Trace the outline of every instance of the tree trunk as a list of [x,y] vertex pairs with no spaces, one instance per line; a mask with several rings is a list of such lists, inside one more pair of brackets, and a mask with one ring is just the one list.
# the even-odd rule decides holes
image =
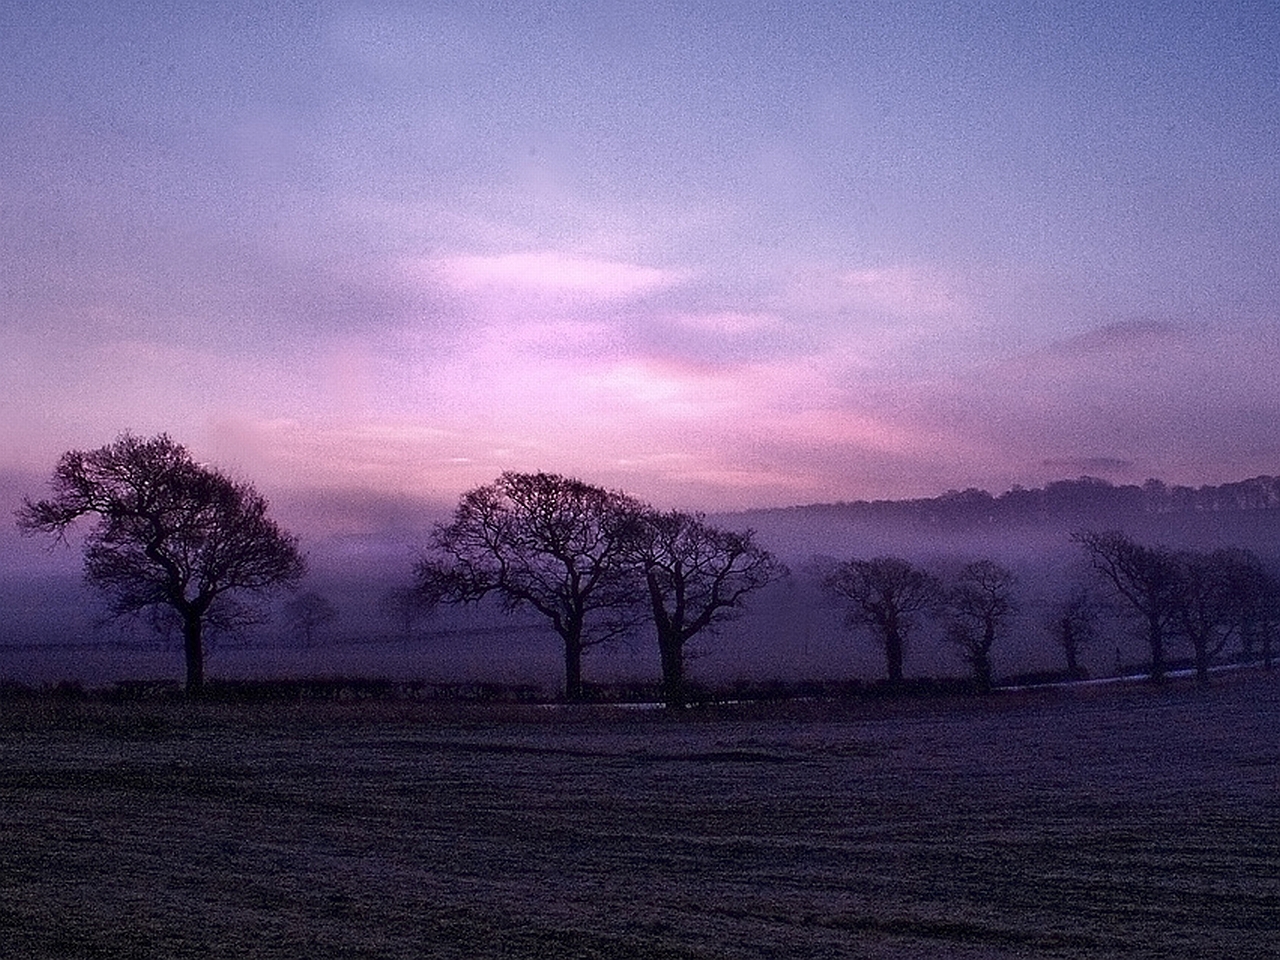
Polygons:
[[583,701],[584,695],[582,673],[582,646],[577,640],[566,638],[564,645],[565,677],[565,697],[568,702],[575,703]]
[[659,641],[663,679],[663,695],[668,708],[676,710],[682,709],[686,704],[683,652],[682,645],[678,638],[669,638],[659,637]]
[[995,644],[997,623],[993,618],[987,618],[984,624],[983,644],[980,657],[978,679],[979,693],[989,693],[993,687],[993,672],[990,651]]
[[1195,657],[1196,678],[1198,686],[1205,687],[1209,686],[1209,663],[1210,657],[1207,642],[1201,637],[1193,642]]
[[1069,677],[1074,679],[1080,676],[1080,670],[1078,657],[1079,653],[1079,645],[1074,631],[1070,624],[1062,624],[1062,643],[1067,661],[1067,668]]
[[183,618],[183,633],[186,668],[186,695],[191,698],[198,698],[203,690],[204,672],[202,636],[202,617],[192,613],[186,613]]
[[894,629],[887,629],[885,635],[885,649],[889,684],[894,685],[901,685],[904,679],[903,668],[904,657],[902,636]]
[[1148,616],[1148,639],[1151,656],[1150,675],[1151,681],[1155,683],[1163,683],[1165,676],[1165,669],[1163,651],[1163,629],[1157,617]]
[[985,652],[979,651],[974,654],[972,662],[976,691],[981,694],[989,693],[992,688],[992,669],[989,655]]

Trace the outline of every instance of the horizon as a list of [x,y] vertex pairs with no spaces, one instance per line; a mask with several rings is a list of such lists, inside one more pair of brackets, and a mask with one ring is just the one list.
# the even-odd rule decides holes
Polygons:
[[1280,465],[1280,313],[1279,99],[1280,21],[1260,9],[1219,10],[1185,2],[1142,8],[940,10],[922,0],[886,6],[695,3],[636,10],[622,3],[505,10],[469,5],[322,2],[305,8],[190,10],[181,4],[92,5],[12,3],[0,16],[7,117],[0,154],[0,318],[8,389],[0,399],[0,472],[46,476],[61,453],[162,431],[278,501],[324,496],[448,503],[506,470],[561,472],[661,505],[712,512],[1036,486],[1070,475],[1200,486],[1271,473]]
[[[363,550],[399,552],[424,550],[435,523],[448,521],[458,503],[407,494],[318,488],[277,491],[279,498],[259,488],[250,477],[234,475],[265,494],[270,515],[307,547],[329,546],[330,551],[344,543],[361,545]],[[949,497],[976,493],[998,502],[1019,493],[1036,494],[1056,486],[1087,485],[1114,490],[1145,489],[1154,483],[1169,493],[1180,489],[1198,492],[1280,478],[1280,473],[1241,477],[1218,484],[1178,485],[1151,476],[1140,482],[1122,483],[1087,474],[1056,479],[1034,487],[1012,486],[1003,490],[952,487],[937,493],[917,497],[844,499],[709,510],[673,508],[706,515],[732,529],[731,519],[737,516],[863,506],[918,504],[946,501]],[[0,576],[23,568],[52,569],[32,562],[35,556],[61,554],[62,561],[53,565],[65,572],[81,564],[80,553],[74,549],[57,550],[59,543],[20,534],[11,522],[0,533],[0,562]],[[0,496],[15,509],[24,498],[40,499],[50,475],[9,471],[0,473]],[[96,524],[95,519],[86,517],[70,528],[68,547]],[[590,477],[573,477],[592,484]]]

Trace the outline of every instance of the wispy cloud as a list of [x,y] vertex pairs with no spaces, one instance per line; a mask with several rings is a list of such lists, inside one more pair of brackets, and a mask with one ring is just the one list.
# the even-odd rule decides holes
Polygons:
[[487,256],[458,256],[423,263],[425,275],[436,278],[455,292],[483,296],[515,296],[578,300],[588,302],[614,302],[648,294],[673,286],[685,278],[682,272],[616,261],[578,257],[554,251],[542,251]]
[[1046,458],[1042,463],[1043,467],[1054,475],[1070,478],[1076,474],[1089,475],[1101,475],[1105,477],[1122,477],[1131,475],[1135,467],[1134,461],[1111,457],[1096,457],[1087,457]]
[[844,274],[841,279],[852,299],[858,303],[880,309],[902,317],[927,318],[956,312],[967,307],[967,300],[958,277],[936,269],[930,269],[917,265],[896,264],[891,266],[854,269]]
[[1070,337],[1054,341],[1048,348],[1049,352],[1065,356],[1087,356],[1096,358],[1100,355],[1142,352],[1147,355],[1154,351],[1163,351],[1187,342],[1191,331],[1183,324],[1167,320],[1143,319],[1141,320],[1119,321],[1098,326]]

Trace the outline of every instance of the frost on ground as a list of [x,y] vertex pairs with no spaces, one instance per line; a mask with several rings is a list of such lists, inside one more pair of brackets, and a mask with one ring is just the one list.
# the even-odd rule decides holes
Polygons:
[[886,710],[791,707],[785,716],[670,718],[589,711],[453,714],[376,704],[319,708],[3,706],[0,716],[0,941],[14,957],[544,957],[569,958],[934,957],[1264,957],[1280,938],[1280,680],[1254,676],[1208,689],[1136,689],[994,697],[982,702]]

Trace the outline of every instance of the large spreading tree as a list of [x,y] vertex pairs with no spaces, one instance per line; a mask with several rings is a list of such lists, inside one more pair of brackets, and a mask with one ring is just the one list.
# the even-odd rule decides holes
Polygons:
[[626,495],[555,474],[505,472],[494,482],[464,493],[450,522],[437,527],[430,547],[416,566],[417,589],[426,603],[468,603],[495,596],[508,611],[529,606],[547,619],[563,643],[566,700],[584,699],[582,660],[584,650],[629,632],[643,615],[637,576],[626,549],[641,505]]
[[154,610],[175,615],[183,634],[187,693],[198,696],[204,681],[204,635],[207,627],[231,627],[253,621],[257,609],[248,601],[278,586],[296,584],[306,569],[296,541],[267,516],[268,502],[251,487],[194,460],[185,448],[164,434],[144,439],[127,433],[113,443],[95,450],[66,452],[57,465],[51,481],[53,497],[41,500],[26,499],[18,514],[18,526],[26,533],[44,532],[63,537],[80,518],[97,518],[84,543],[85,578],[108,597],[110,614],[119,616]]
[[708,524],[703,516],[676,511],[662,512],[647,509],[637,517],[630,550],[642,574],[658,642],[662,672],[664,697],[669,707],[683,707],[686,701],[685,646],[694,636],[739,613],[748,594],[785,575],[785,568],[767,551],[757,545],[751,532],[730,532]]

